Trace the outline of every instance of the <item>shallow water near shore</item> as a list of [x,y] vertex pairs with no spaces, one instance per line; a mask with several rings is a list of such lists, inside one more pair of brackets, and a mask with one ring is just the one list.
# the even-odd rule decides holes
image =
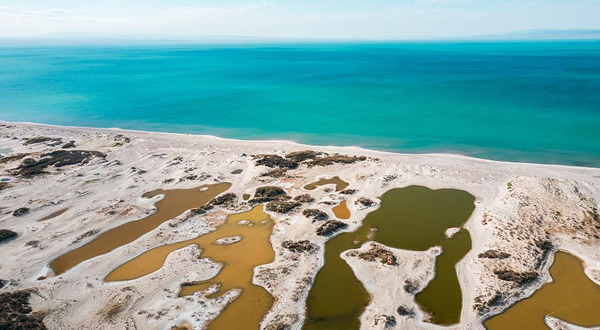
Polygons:
[[519,329],[538,330],[546,330],[551,329],[544,323],[544,316],[549,315],[579,326],[586,327],[600,326],[600,286],[589,279],[585,274],[582,261],[576,257],[565,252],[560,251],[556,253],[554,262],[549,271],[554,281],[545,284],[529,298],[520,301],[502,313],[484,322],[484,326],[489,330]]
[[540,41],[536,42],[454,42],[286,43],[199,45],[48,45],[39,47],[23,45],[0,45],[0,120],[37,122],[60,125],[106,127],[165,132],[205,134],[244,139],[286,139],[316,145],[356,145],[380,150],[406,152],[448,152],[500,160],[583,165],[600,167],[600,129],[600,41]]
[[200,187],[188,189],[177,189],[167,190],[159,189],[144,194],[143,197],[150,198],[163,194],[164,198],[156,203],[156,212],[139,220],[131,221],[102,233],[88,243],[75,249],[65,253],[52,261],[49,265],[57,276],[82,262],[97,256],[105,254],[121,246],[132,242],[141,236],[156,228],[161,224],[181,214],[187,210],[205,205],[213,198],[230,188],[231,183],[219,183],[217,184],[200,186]]
[[464,229],[449,240],[445,235],[446,228],[459,227],[466,222],[474,209],[474,197],[465,191],[450,189],[433,190],[418,185],[389,190],[381,198],[381,207],[366,216],[361,226],[354,232],[340,234],[325,243],[325,264],[318,273],[309,294],[307,302],[307,318],[303,329],[307,330],[320,329],[358,329],[360,325],[359,318],[369,301],[369,295],[346,262],[340,257],[341,253],[349,249],[357,248],[367,241],[372,240],[391,247],[419,251],[424,251],[435,246],[442,245],[447,249],[438,257],[436,278],[431,284],[432,288],[427,287],[418,301],[421,306],[433,315],[436,322],[440,324],[451,324],[459,321],[462,296],[454,264],[464,256],[470,247],[469,233]]
[[[183,296],[207,289],[214,285],[219,285],[218,291],[206,296],[213,299],[233,289],[242,289],[241,295],[228,305],[222,313],[208,325],[210,330],[257,329],[260,322],[272,305],[274,299],[264,288],[252,284],[253,271],[256,266],[268,263],[274,260],[275,255],[269,240],[275,222],[263,210],[263,205],[258,205],[249,211],[230,215],[223,224],[218,226],[216,230],[193,239],[163,246],[149,250],[113,270],[104,280],[109,281],[119,281],[135,279],[153,272],[161,268],[169,254],[174,251],[193,244],[202,250],[200,258],[209,258],[223,265],[221,271],[213,278],[195,283],[187,283],[180,288],[179,296]],[[243,236],[240,241],[230,244],[215,244],[219,238]]]

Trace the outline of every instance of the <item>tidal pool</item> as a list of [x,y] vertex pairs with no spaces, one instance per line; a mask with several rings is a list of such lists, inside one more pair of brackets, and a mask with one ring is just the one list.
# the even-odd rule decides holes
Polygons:
[[550,329],[544,322],[545,315],[549,315],[579,326],[586,327],[600,326],[600,287],[585,275],[582,261],[576,257],[565,252],[557,252],[553,264],[549,270],[554,282],[545,284],[529,298],[520,301],[504,312],[484,322],[484,326],[489,330],[517,329],[540,330]]
[[336,176],[336,177],[331,178],[327,179],[321,179],[315,182],[310,183],[305,186],[304,185],[304,189],[311,190],[313,190],[321,186],[332,184],[336,184],[336,191],[340,191],[348,187],[349,183],[343,180]]
[[454,265],[470,250],[470,237],[467,231],[463,229],[449,240],[444,233],[449,228],[462,226],[473,212],[475,198],[465,191],[450,189],[433,190],[418,185],[389,190],[381,198],[381,208],[366,215],[361,226],[355,232],[343,233],[326,242],[324,267],[317,274],[307,300],[307,317],[303,329],[357,329],[361,326],[359,319],[370,299],[362,284],[355,277],[352,270],[340,256],[343,251],[360,247],[363,243],[372,240],[391,247],[410,250],[423,251],[435,246],[442,246],[444,250],[436,262],[436,278],[417,296],[417,301],[423,309],[432,314],[435,324],[451,324],[459,322],[462,296]]
[[347,204],[346,200],[343,200],[343,201],[332,209],[333,212],[338,219],[349,219],[351,215],[351,213],[347,206]]
[[68,252],[53,260],[50,265],[56,275],[61,274],[82,262],[97,256],[105,254],[121,246],[132,242],[141,236],[154,229],[164,222],[173,218],[192,208],[203,206],[216,196],[229,189],[231,183],[217,183],[219,184],[207,185],[190,189],[181,189],[165,190],[159,189],[144,194],[143,197],[150,198],[161,194],[165,194],[164,198],[156,203],[156,212],[146,217],[139,220],[128,222],[122,225],[109,230],[99,235],[92,241],[82,246]]
[[[174,251],[193,244],[202,249],[201,258],[209,258],[224,265],[221,270],[214,278],[203,281],[182,285],[178,296],[185,296],[208,288],[214,285],[219,285],[219,289],[213,294],[206,296],[210,298],[218,297],[232,289],[241,289],[241,295],[228,305],[222,313],[208,325],[210,330],[249,329],[258,329],[261,320],[273,304],[274,299],[264,288],[252,284],[253,270],[256,266],[272,262],[275,256],[269,239],[275,222],[263,210],[263,206],[259,205],[249,211],[228,216],[225,222],[212,232],[193,239],[163,246],[150,250],[113,270],[104,280],[109,281],[119,281],[135,279],[153,272],[161,268],[169,254]],[[219,238],[242,236],[241,240],[232,244],[214,244]]]

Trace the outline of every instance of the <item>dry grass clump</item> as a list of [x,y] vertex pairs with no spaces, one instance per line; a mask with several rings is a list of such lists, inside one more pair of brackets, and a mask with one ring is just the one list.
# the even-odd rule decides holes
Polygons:
[[255,164],[258,166],[264,166],[272,168],[280,168],[293,169],[298,167],[298,163],[295,162],[289,159],[287,159],[278,155],[264,154],[254,156]]
[[274,200],[266,204],[266,208],[268,211],[285,214],[290,212],[302,205],[302,204],[296,201]]
[[96,151],[74,150],[59,150],[48,153],[42,154],[40,159],[36,160],[32,158],[25,158],[20,166],[15,169],[16,176],[17,175],[28,178],[48,172],[43,171],[49,166],[60,167],[89,162],[93,157],[106,158],[106,154]]
[[289,159],[297,163],[301,163],[307,160],[311,160],[316,158],[324,154],[323,152],[319,152],[310,150],[305,150],[301,151],[291,152],[285,155],[285,158]]
[[39,330],[46,329],[44,324],[42,315],[34,313],[29,303],[29,300],[31,293],[27,291],[14,291],[16,292],[11,292],[0,294],[0,329],[18,329]]
[[308,240],[294,241],[289,240],[284,242],[283,241],[282,246],[292,252],[298,253],[303,252],[312,252],[316,250],[317,246],[309,241]]
[[329,218],[327,214],[327,213],[317,209],[304,209],[302,213],[305,217],[310,218],[312,218],[314,220],[326,220]]
[[315,199],[308,194],[301,194],[303,195],[299,195],[295,197],[294,196],[294,200],[302,203],[311,203],[315,201]]
[[504,252],[496,250],[491,249],[483,252],[478,255],[479,258],[498,259],[505,259],[511,256],[511,254]]
[[5,229],[0,229],[0,243],[10,240],[17,237],[18,235],[17,233],[11,230]]
[[321,166],[329,166],[335,164],[352,164],[361,161],[365,161],[367,158],[364,156],[353,156],[334,154],[336,155],[331,155],[319,158],[314,159],[306,163],[308,167]]
[[354,252],[348,255],[354,256],[358,256],[358,258],[371,262],[379,260],[381,263],[389,265],[397,265],[397,260],[394,254],[390,251],[384,248],[376,246],[372,246],[368,251],[364,252],[358,252],[360,253]]
[[323,236],[327,236],[332,234],[337,231],[347,227],[347,224],[343,222],[335,220],[328,220],[320,226],[318,227],[316,231],[317,235]]
[[60,138],[54,138],[50,137],[40,136],[41,137],[28,138],[24,138],[25,142],[23,144],[27,146],[28,145],[43,143],[45,143],[49,145],[57,145],[63,142]]

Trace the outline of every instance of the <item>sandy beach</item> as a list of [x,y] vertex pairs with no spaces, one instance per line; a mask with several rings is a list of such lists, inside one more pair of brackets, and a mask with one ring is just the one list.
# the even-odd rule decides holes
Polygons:
[[[170,253],[161,269],[133,280],[109,282],[103,280],[113,270],[150,249],[195,238],[214,231],[231,214],[249,211],[257,197],[257,187],[275,186],[283,189],[291,209],[264,208],[275,222],[270,239],[275,261],[255,267],[252,282],[264,288],[273,298],[273,304],[260,323],[260,329],[301,329],[306,316],[306,300],[311,284],[322,265],[325,242],[340,232],[357,230],[366,215],[380,207],[380,196],[391,189],[417,185],[435,189],[450,188],[464,190],[475,197],[475,209],[464,226],[470,233],[473,249],[456,265],[463,301],[459,324],[446,327],[427,322],[427,316],[402,285],[408,277],[418,279],[421,290],[434,277],[436,250],[410,251],[381,246],[396,256],[397,265],[366,261],[343,252],[343,256],[372,298],[361,317],[361,329],[484,329],[482,322],[534,292],[551,279],[549,273],[555,251],[564,250],[584,261],[587,276],[600,285],[600,169],[593,168],[492,161],[451,154],[408,154],[381,152],[354,147],[312,146],[286,141],[233,140],[207,136],[0,122],[0,177],[5,183],[0,191],[0,228],[17,233],[16,237],[1,241],[0,293],[27,291],[34,317],[41,319],[48,329],[205,329],[241,292],[234,289],[216,298],[210,298],[210,288],[179,298],[180,284],[205,280],[216,277],[223,265],[200,255],[202,248],[192,244]],[[188,210],[158,225],[129,243],[79,263],[57,276],[49,265],[54,259],[87,244],[106,231],[157,212],[154,204],[164,196],[142,197],[145,193],[160,189],[186,189],[226,182],[232,184],[224,193],[236,194],[224,204],[213,203],[207,211]],[[330,219],[335,219],[332,208],[344,200],[351,214],[344,227],[330,235],[316,234],[325,220],[315,221],[302,212],[307,209],[321,210]],[[35,162],[63,155],[57,151],[78,151],[68,164],[52,161],[32,172],[25,159]],[[341,193],[330,184],[307,190],[305,185],[337,176],[354,192]],[[306,149],[320,153],[292,164],[286,155]],[[286,243],[306,240],[316,247],[309,251],[293,251]],[[571,327],[565,322],[548,316],[546,324],[556,329]],[[400,306],[415,313],[402,315],[397,311]],[[373,243],[368,242],[356,250],[365,252]],[[314,201],[295,199],[308,193]],[[524,274],[535,275],[524,281]],[[497,257],[500,252],[511,257]]]

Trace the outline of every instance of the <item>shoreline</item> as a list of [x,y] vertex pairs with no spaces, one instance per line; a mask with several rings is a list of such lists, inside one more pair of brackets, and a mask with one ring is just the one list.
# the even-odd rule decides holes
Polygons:
[[37,126],[66,129],[71,130],[85,130],[100,131],[119,132],[141,134],[153,134],[186,137],[191,137],[205,138],[229,142],[271,143],[279,143],[297,147],[304,147],[314,149],[347,149],[353,152],[379,153],[389,155],[416,156],[448,157],[461,158],[475,162],[479,161],[500,164],[530,166],[535,166],[581,169],[600,170],[600,167],[558,164],[556,163],[544,163],[526,162],[499,160],[475,157],[458,153],[431,152],[423,153],[419,152],[415,153],[395,151],[387,151],[362,147],[354,145],[347,146],[310,144],[284,139],[244,139],[223,137],[216,135],[206,134],[184,133],[127,129],[116,127],[99,127],[77,126],[69,126],[30,122],[15,122],[0,120],[0,124],[10,125]]
[[[43,296],[33,297],[33,308],[48,311],[47,323],[54,328],[96,324],[117,329],[130,322],[152,329],[164,328],[180,319],[200,328],[224,307],[224,302],[211,301],[195,294],[191,301],[171,297],[169,292],[180,282],[200,278],[211,272],[210,262],[200,260],[191,262],[187,256],[197,255],[198,248],[188,247],[173,252],[160,270],[144,278],[118,283],[106,283],[94,278],[151,248],[193,237],[210,230],[203,216],[191,222],[183,220],[189,212],[168,221],[129,244],[120,247],[104,255],[85,261],[61,276],[39,283],[34,277],[40,276],[49,256],[61,254],[90,240],[85,238],[77,244],[68,244],[91,229],[104,228],[100,233],[139,218],[153,209],[155,200],[139,197],[145,192],[158,188],[186,188],[216,181],[233,183],[229,191],[241,196],[261,186],[274,185],[282,187],[291,195],[309,193],[321,202],[347,200],[351,214],[346,231],[356,231],[365,215],[380,207],[379,197],[387,190],[420,184],[431,189],[453,188],[467,191],[476,197],[476,208],[464,225],[472,237],[472,248],[456,267],[463,294],[460,328],[482,329],[481,319],[471,308],[476,296],[486,291],[486,280],[497,284],[509,294],[514,293],[489,276],[490,267],[476,255],[492,245],[520,252],[521,244],[509,236],[506,241],[495,232],[506,223],[521,223],[527,226],[528,212],[521,218],[512,218],[512,214],[530,211],[518,209],[521,196],[534,200],[543,208],[561,207],[566,217],[577,215],[582,206],[597,205],[600,198],[600,169],[563,165],[505,162],[452,154],[409,154],[371,150],[358,147],[312,146],[284,140],[239,140],[206,135],[136,131],[111,128],[66,127],[43,124],[0,122],[13,128],[3,128],[7,135],[0,138],[14,153],[29,152],[36,155],[58,148],[40,144],[24,146],[21,139],[36,136],[56,136],[66,140],[76,140],[77,149],[100,150],[108,154],[106,161],[95,160],[31,179],[11,176],[13,187],[1,192],[14,206],[27,205],[32,213],[18,219],[5,211],[0,212],[0,226],[20,232],[20,236],[6,244],[15,255],[5,256],[9,266],[0,269],[0,278],[16,277],[19,281],[18,287],[39,289]],[[309,288],[305,279],[312,279],[323,264],[323,246],[329,238],[315,235],[315,225],[299,213],[280,214],[269,212],[278,221],[270,239],[275,251],[275,262],[256,267],[252,282],[265,287],[274,298],[274,304],[263,320],[263,327],[286,321],[294,330],[299,328],[305,315],[304,304]],[[281,154],[305,149],[370,157],[368,161],[309,168],[303,165],[290,171],[294,176],[279,178],[261,177],[265,167],[256,165],[248,154]],[[556,249],[566,249],[587,263],[586,269],[600,269],[600,248],[559,235],[555,237]],[[326,185],[307,192],[303,187],[318,178],[339,176],[359,191],[356,195],[344,196],[326,190]],[[280,246],[283,241],[308,239],[321,248],[317,253],[294,255]],[[120,314],[112,324],[94,313],[107,304],[121,304],[132,321]],[[67,315],[74,308],[64,305],[66,301],[82,301],[82,311],[95,315],[90,319]],[[67,206],[69,210],[53,219],[36,223],[37,218],[54,208]],[[378,202],[374,207],[359,207],[354,201],[363,195]],[[154,314],[163,308],[167,314],[155,320],[135,313],[143,311]],[[386,306],[369,304],[368,309],[374,314],[389,313]],[[210,174],[206,179],[184,180],[191,168],[193,173]],[[326,204],[314,203],[310,205],[331,215],[331,208]],[[272,281],[268,275],[289,267],[289,272]],[[121,145],[115,143],[117,135],[127,135],[132,141]],[[243,203],[233,208],[220,210],[221,215],[239,211],[245,207]],[[25,242],[39,240],[44,248],[33,250]],[[489,226],[481,223],[490,213],[496,218]],[[549,267],[547,261],[540,270],[542,283]],[[15,162],[1,167],[8,171],[19,164]],[[553,199],[553,191],[561,191],[560,199]],[[110,213],[114,210],[118,214],[131,210],[118,218]],[[376,290],[368,293],[373,297],[384,293]],[[207,313],[197,316],[199,305]],[[231,172],[238,168],[244,169],[240,175]],[[121,291],[130,286],[138,292]],[[524,253],[525,260],[536,256]],[[92,295],[97,298],[85,303]],[[491,310],[492,316],[501,310]],[[180,180],[164,182],[175,177]]]

